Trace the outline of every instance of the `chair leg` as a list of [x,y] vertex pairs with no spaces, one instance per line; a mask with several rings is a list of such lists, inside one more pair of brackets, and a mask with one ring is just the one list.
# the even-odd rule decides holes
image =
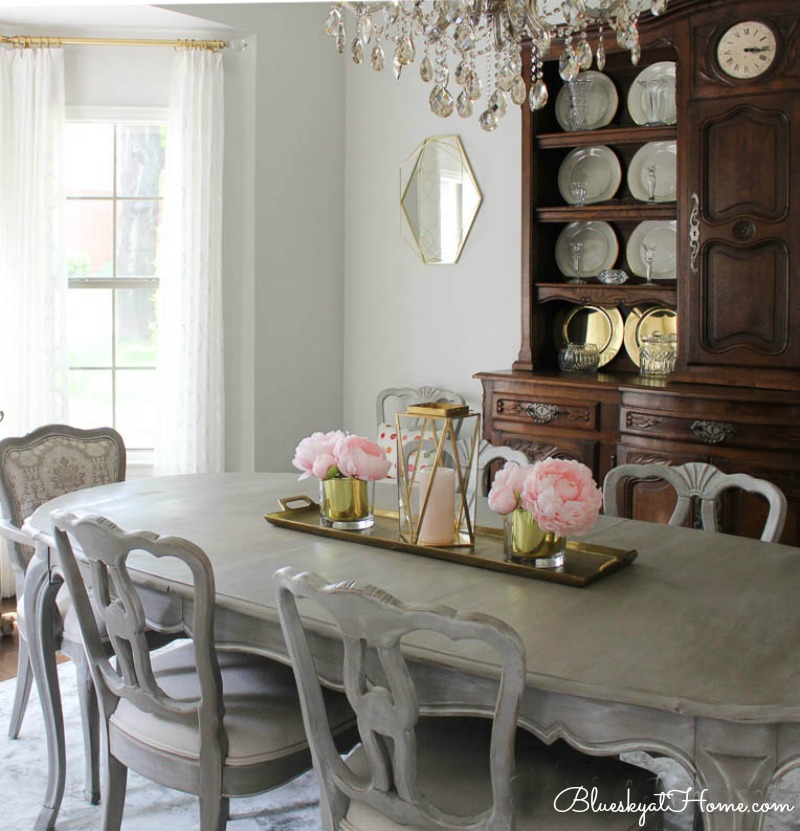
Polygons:
[[33,673],[29,658],[27,642],[24,638],[19,637],[18,669],[12,713],[8,733],[9,739],[17,739],[19,734],[29,698],[33,679]]
[[126,795],[128,768],[117,759],[107,750],[106,769],[107,776],[104,783],[103,798],[103,831],[120,831]]
[[84,748],[85,770],[85,794],[87,801],[93,804],[98,804],[100,799],[99,744],[99,713],[95,687],[91,678],[87,660],[82,648],[71,651],[76,670],[78,695],[82,721]]
[[200,831],[225,831],[229,817],[230,805],[229,798],[216,795],[214,787],[208,790],[202,788],[199,797],[200,821]]

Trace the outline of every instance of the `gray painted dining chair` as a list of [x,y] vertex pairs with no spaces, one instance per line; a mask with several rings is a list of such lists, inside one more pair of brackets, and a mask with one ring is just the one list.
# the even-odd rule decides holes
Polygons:
[[[610,813],[557,812],[552,803],[564,788],[597,787],[600,800],[607,803],[623,800],[652,801],[656,783],[651,773],[616,760],[585,756],[559,740],[550,747],[516,726],[526,675],[524,647],[518,634],[500,620],[484,615],[463,615],[444,607],[407,606],[379,588],[347,582],[329,586],[319,575],[297,572],[288,567],[275,572],[280,620],[300,691],[306,729],[321,787],[322,826],[325,831],[568,831],[620,831],[637,827],[638,816]],[[498,654],[502,668],[493,718],[454,716],[420,717],[421,705],[401,641],[407,634],[429,631],[454,641],[473,640],[488,645]],[[298,601],[310,601],[321,608],[325,621],[332,617],[344,643],[342,672],[345,691],[357,716],[361,745],[343,760],[333,741],[323,704],[323,692]],[[661,814],[650,814],[645,829],[661,828]],[[439,712],[453,711],[459,704],[439,705]]]
[[[60,424],[42,426],[24,436],[0,440],[0,505],[3,515],[0,519],[0,535],[9,541],[10,556],[15,575],[19,640],[18,667],[14,701],[8,733],[13,740],[18,737],[27,706],[33,678],[24,615],[24,577],[33,552],[33,541],[22,529],[23,521],[44,503],[66,493],[93,486],[124,481],[126,468],[126,449],[122,438],[116,430],[107,427],[83,430]],[[83,725],[86,767],[86,798],[97,803],[100,795],[98,748],[98,717],[96,700],[77,622],[68,592],[63,589],[57,596],[58,618],[52,622],[58,633],[58,649],[69,656],[76,665],[79,700]]]
[[[102,759],[105,765],[103,831],[118,831],[122,822],[128,769],[160,784],[198,795],[200,811],[199,831],[219,831],[227,826],[230,798],[259,794],[285,783],[311,767],[311,757],[291,668],[263,656],[214,646],[215,582],[212,566],[205,552],[188,540],[142,532],[125,532],[104,517],[55,512],[52,516],[61,569],[75,605],[101,710]],[[141,599],[127,566],[132,551],[148,553],[158,560],[169,557],[186,565],[193,590],[191,619],[186,621],[186,641],[152,652],[146,636],[146,621]],[[344,695],[329,692],[321,703],[336,743],[345,751],[354,745],[354,715]],[[112,646],[110,657],[101,639],[96,618],[103,620]]]
[[397,412],[404,412],[409,405],[425,403],[438,403],[465,404],[465,400],[462,395],[448,390],[432,386],[422,386],[418,388],[405,387],[384,389],[379,392],[376,398],[376,422],[378,429],[385,423],[394,423],[394,417]]
[[702,526],[705,530],[717,532],[719,528],[717,518],[717,502],[723,491],[733,488],[759,494],[767,500],[769,509],[760,539],[764,541],[777,542],[783,530],[787,512],[787,500],[782,491],[775,485],[765,480],[741,473],[725,474],[711,464],[692,462],[681,465],[651,464],[624,464],[611,469],[603,481],[603,503],[604,513],[609,516],[619,516],[619,490],[621,483],[642,480],[664,480],[674,488],[677,496],[676,506],[668,521],[669,526],[683,525],[689,515],[693,499],[699,500]]

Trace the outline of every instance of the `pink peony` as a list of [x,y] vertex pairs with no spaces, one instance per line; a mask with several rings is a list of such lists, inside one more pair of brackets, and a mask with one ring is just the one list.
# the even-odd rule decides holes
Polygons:
[[345,436],[344,432],[339,430],[326,433],[316,432],[301,441],[296,449],[292,464],[304,473],[298,478],[303,479],[311,475],[319,476],[315,469],[315,464],[320,457],[327,457],[333,460],[332,464],[336,464],[333,458],[333,448],[337,441]]
[[602,505],[602,493],[595,483],[588,467],[575,460],[547,459],[534,465],[524,484],[521,497],[521,506],[532,513],[543,530],[563,535],[584,533],[590,529],[596,520]]
[[520,496],[526,479],[534,465],[521,465],[509,460],[495,476],[488,497],[489,508],[494,512],[503,515],[510,513],[520,505]]
[[368,481],[382,479],[387,475],[390,463],[385,454],[374,441],[355,435],[345,435],[337,440],[333,451],[340,474],[344,477],[355,478]]

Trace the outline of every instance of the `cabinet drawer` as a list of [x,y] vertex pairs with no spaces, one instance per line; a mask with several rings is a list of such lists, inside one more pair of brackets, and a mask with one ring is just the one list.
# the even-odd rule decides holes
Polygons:
[[800,445],[800,428],[794,424],[783,424],[772,421],[755,421],[738,419],[729,415],[714,417],[622,406],[620,432],[625,435],[635,435],[703,445],[709,448],[709,452],[717,447],[730,447],[760,449]]
[[532,427],[556,430],[596,432],[600,431],[600,402],[574,399],[556,390],[548,390],[524,395],[497,391],[492,395],[494,428],[507,432],[529,434]]

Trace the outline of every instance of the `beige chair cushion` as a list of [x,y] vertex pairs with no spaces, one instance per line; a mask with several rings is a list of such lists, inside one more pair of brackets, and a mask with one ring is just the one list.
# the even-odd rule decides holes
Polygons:
[[[286,756],[288,752],[301,751],[308,747],[299,700],[291,667],[251,654],[219,650],[218,654],[223,684],[225,713],[224,723],[229,741],[227,766],[251,765]],[[199,732],[196,725],[180,724],[160,716],[144,712],[123,698],[110,720],[110,731],[119,731],[137,742],[187,759],[198,760],[200,751]],[[198,698],[199,688],[194,661],[194,645],[191,643],[153,656],[153,664],[158,683],[164,692],[176,699],[188,700]],[[332,730],[336,735],[353,724],[356,718],[343,695],[326,692],[326,704]]]
[[[56,604],[59,614],[55,622],[56,637],[62,637],[76,643],[82,643],[82,636],[78,619],[71,597],[65,585],[61,587],[56,598]],[[24,610],[24,603],[20,602],[17,607],[17,622],[18,630],[25,635],[26,629]],[[95,618],[101,639],[107,638],[107,628],[101,616],[95,614]]]
[[[626,802],[629,789],[632,802],[652,802],[657,783],[652,773],[610,757],[602,758],[583,755],[559,740],[549,748],[521,729],[517,737],[514,791],[516,831],[625,831],[639,828],[639,813],[556,812],[553,802],[562,790],[581,786],[598,788],[598,802]],[[491,803],[489,771],[489,744],[492,721],[485,719],[426,718],[421,721],[417,732],[419,782],[424,795],[439,808],[457,815],[473,814],[486,809]],[[345,818],[340,824],[341,831],[421,831],[425,829],[395,823],[364,803],[352,800]],[[359,775],[367,775],[368,765],[361,745],[348,758],[348,763]],[[644,829],[659,828],[659,816],[651,812]],[[573,800],[565,795],[559,802],[559,807],[567,807]]]

